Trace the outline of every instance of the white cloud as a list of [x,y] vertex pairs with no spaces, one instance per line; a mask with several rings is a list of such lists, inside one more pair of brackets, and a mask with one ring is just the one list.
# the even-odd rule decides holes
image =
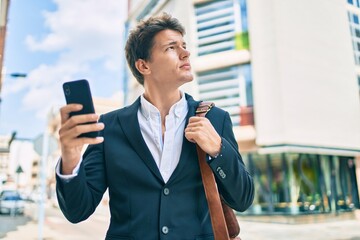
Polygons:
[[45,25],[52,31],[40,41],[36,41],[33,36],[28,36],[27,41],[28,46],[33,50],[54,51],[62,50],[68,48],[73,51],[79,51],[86,50],[87,52],[100,53],[99,49],[103,49],[103,53],[107,52],[111,49],[113,51],[120,48],[119,41],[122,37],[122,30],[125,12],[125,1],[109,0],[105,3],[101,3],[97,0],[84,0],[80,1],[66,0],[54,0],[58,6],[58,10],[54,12],[44,12]]
[[9,82],[8,82],[5,77],[4,82],[4,84],[5,86],[2,93],[4,97],[5,97],[11,94],[19,92],[28,87],[29,87],[29,83],[27,79],[25,78],[16,78]]
[[83,0],[79,1],[67,0],[53,0],[57,5],[57,10],[52,12],[43,12],[44,24],[48,29],[48,33],[41,37],[28,35],[25,40],[29,49],[33,51],[42,51],[57,55],[58,57],[54,64],[48,63],[43,63],[28,73],[28,78],[15,81],[4,90],[4,95],[15,93],[21,90],[28,89],[22,101],[24,108],[35,111],[37,116],[45,117],[48,110],[54,105],[58,105],[59,101],[63,102],[63,98],[61,87],[63,82],[75,79],[79,76],[87,75],[94,76],[101,74],[101,71],[106,71],[107,74],[112,73],[117,76],[122,72],[121,65],[123,50],[123,27],[126,11],[126,1],[112,0],[108,0],[104,3],[97,0]]
[[22,101],[23,106],[26,110],[30,110],[35,111],[37,117],[44,118],[52,106],[57,105],[61,102],[63,102],[62,86],[61,86],[63,82],[72,80],[74,74],[87,71],[88,69],[85,64],[80,64],[76,65],[69,62],[63,62],[59,61],[57,65],[48,65],[44,64],[40,65],[30,73],[27,79],[29,83],[29,88]]
[[40,42],[37,42],[37,41],[34,36],[30,35],[26,36],[25,42],[29,47],[32,51],[42,50],[45,51],[52,52],[50,51],[60,50],[64,47],[65,47],[68,41],[60,36],[53,34],[49,34],[47,37]]

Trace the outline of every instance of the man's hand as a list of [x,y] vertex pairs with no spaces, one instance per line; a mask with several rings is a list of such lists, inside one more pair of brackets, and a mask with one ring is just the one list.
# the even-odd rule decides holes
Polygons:
[[185,137],[191,142],[197,143],[204,152],[213,157],[217,155],[220,151],[221,147],[221,138],[207,118],[194,116],[189,119],[189,123],[185,129]]
[[[85,144],[97,144],[103,142],[103,137],[89,138],[78,138],[79,135],[83,133],[97,131],[104,129],[104,123],[97,123],[99,116],[95,114],[88,114],[73,116],[70,118],[70,113],[78,111],[82,109],[82,105],[78,104],[70,104],[65,106],[60,109],[61,121],[61,127],[59,131],[61,150],[62,165],[61,167],[62,171],[61,173],[65,175],[72,174],[73,169],[75,168],[81,158],[81,153],[82,149]],[[83,124],[89,122],[93,122],[96,121],[96,123],[88,124]]]

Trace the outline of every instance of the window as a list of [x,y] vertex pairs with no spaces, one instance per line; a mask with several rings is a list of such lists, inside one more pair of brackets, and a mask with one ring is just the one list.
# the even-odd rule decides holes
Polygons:
[[347,0],[347,3],[353,5],[354,7],[358,7],[359,9],[360,5],[360,1],[358,0]]
[[[194,5],[196,21],[198,56],[202,56],[232,50],[242,50],[249,49],[248,27],[247,16],[246,0],[220,0],[216,1],[207,1]],[[199,72],[197,72],[197,77],[199,89],[199,96],[201,100],[214,102],[219,107],[229,112],[234,126],[245,125],[245,121],[240,121],[241,117],[246,111],[242,110],[251,108],[253,104],[252,89],[251,68],[250,64],[236,65],[231,66]]]
[[253,102],[252,97],[252,92],[251,69],[249,64],[236,66],[201,72],[197,73],[197,78],[199,86],[199,94],[201,100],[214,102],[216,106],[220,107],[226,111],[228,111],[231,117],[234,126],[240,125],[240,107],[245,106],[252,106]]
[[137,21],[139,21],[148,17],[149,16],[150,16],[157,12],[161,7],[165,0],[150,0],[140,13],[138,15],[136,18]]
[[359,17],[357,15],[353,14],[353,21],[354,23],[359,24]]
[[[359,17],[358,15],[354,13],[348,12],[349,22],[350,32],[352,40],[352,44],[354,53],[355,64],[359,66],[360,66],[360,40],[359,42],[360,36],[360,22]],[[357,0],[357,4],[359,1],[360,0]]]
[[247,12],[245,0],[221,0],[219,1],[211,1],[195,5],[196,25],[197,29],[198,47],[198,55],[200,56],[225,51],[237,49],[238,50],[245,49],[249,49],[248,31],[247,22]]
[[355,161],[353,157],[345,157],[318,155],[299,153],[290,153],[263,155],[251,153],[243,155],[245,163],[248,167],[250,172],[253,177],[255,188],[255,195],[254,202],[248,212],[254,214],[269,213],[267,214],[278,213],[289,214],[310,213],[325,213],[345,211],[350,211],[359,207],[359,200],[358,189],[356,185]]
[[359,38],[360,38],[360,30],[359,29],[355,29],[355,36]]

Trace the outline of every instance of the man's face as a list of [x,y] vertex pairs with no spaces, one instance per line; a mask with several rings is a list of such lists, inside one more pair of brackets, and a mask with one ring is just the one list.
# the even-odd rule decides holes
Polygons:
[[155,35],[153,47],[151,51],[151,55],[150,60],[147,61],[147,64],[150,70],[148,75],[145,75],[145,84],[156,84],[162,86],[168,86],[177,88],[185,83],[193,80],[193,76],[191,70],[191,66],[189,60],[190,53],[186,48],[186,44],[183,39],[183,36],[179,32],[172,30],[163,30]]

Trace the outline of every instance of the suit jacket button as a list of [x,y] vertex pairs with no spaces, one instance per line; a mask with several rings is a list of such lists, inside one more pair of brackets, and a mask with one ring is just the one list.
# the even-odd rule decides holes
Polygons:
[[221,168],[222,167],[217,167],[216,171],[218,172],[221,178],[225,179],[226,178],[226,174],[225,173]]
[[164,187],[163,192],[165,196],[169,195],[170,191],[168,188],[165,188]]
[[162,233],[164,234],[168,234],[169,230],[167,226],[163,226],[162,229]]

